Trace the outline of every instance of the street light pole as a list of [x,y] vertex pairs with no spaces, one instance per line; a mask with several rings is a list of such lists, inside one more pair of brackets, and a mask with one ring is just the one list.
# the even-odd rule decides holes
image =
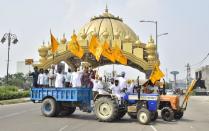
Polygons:
[[154,23],[155,25],[155,36],[156,46],[156,50],[158,56],[158,37],[163,36],[161,35],[166,35],[169,33],[158,34],[158,22],[156,21],[150,21],[142,20],[139,22],[143,22]]
[[13,34],[9,32],[10,33],[5,33],[1,40],[1,43],[4,43],[7,39],[8,41],[8,49],[7,64],[7,70],[6,83],[8,84],[9,69],[10,54],[10,50],[11,42],[14,44],[15,44],[19,41],[18,40],[15,34]]

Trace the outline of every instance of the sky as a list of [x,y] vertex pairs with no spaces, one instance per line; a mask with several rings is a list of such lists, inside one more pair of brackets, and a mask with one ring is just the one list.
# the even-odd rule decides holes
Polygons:
[[[142,42],[146,43],[150,35],[155,35],[155,25],[150,23],[140,23],[139,20],[153,20],[158,21],[158,34],[167,33],[169,34],[158,38],[158,48],[161,64],[161,69],[166,73],[167,69],[168,78],[172,78],[169,72],[176,70],[180,72],[177,78],[183,80],[186,76],[186,70],[185,66],[188,62],[192,65],[201,61],[209,52],[209,25],[208,27],[209,19],[209,0],[1,0],[0,15],[0,38],[7,32],[11,32],[17,35],[19,42],[17,45],[11,45],[10,66],[9,73],[16,73],[16,61],[23,61],[27,58],[33,58],[35,61],[39,59],[38,48],[42,45],[43,41],[48,42],[50,39],[49,31],[52,30],[54,35],[60,39],[65,32],[67,38],[69,39],[74,29],[78,32],[81,27],[90,20],[90,17],[101,14],[104,10],[107,3],[109,12],[116,16],[122,17],[124,22],[136,32]],[[0,63],[1,67],[0,72],[0,76],[6,75],[7,45],[5,42],[4,44],[0,44]],[[192,67],[192,76],[194,76],[194,71],[201,66],[209,64],[209,57],[203,64]],[[128,76],[136,75],[140,72],[130,68],[126,70],[131,72]]]

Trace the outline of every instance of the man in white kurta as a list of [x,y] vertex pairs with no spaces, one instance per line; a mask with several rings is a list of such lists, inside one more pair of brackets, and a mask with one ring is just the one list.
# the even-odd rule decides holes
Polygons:
[[56,73],[55,87],[58,88],[63,88],[64,86],[65,78],[63,74],[61,69],[58,69],[58,73]]
[[121,72],[121,73],[120,77],[117,78],[119,82],[119,86],[122,93],[123,91],[123,95],[126,89],[127,91],[127,80],[125,78],[125,72]]
[[56,70],[55,72],[55,67],[56,66],[52,65],[48,75],[49,77],[49,87],[55,87],[55,86],[56,72],[55,74]]
[[119,81],[117,80],[115,80],[115,84],[111,86],[110,87],[111,91],[112,89],[112,94],[117,96],[118,100],[121,100],[121,97],[123,97],[123,93],[121,93],[120,86],[119,85]]
[[79,68],[77,71],[72,73],[72,87],[81,87],[81,81],[82,71],[79,71]]

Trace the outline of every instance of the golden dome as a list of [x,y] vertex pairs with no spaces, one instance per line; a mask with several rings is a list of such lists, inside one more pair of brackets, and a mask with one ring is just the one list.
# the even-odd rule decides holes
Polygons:
[[108,33],[108,38],[112,39],[116,39],[116,37],[122,39],[120,40],[125,40],[125,35],[126,37],[128,33],[129,35],[129,40],[135,42],[137,39],[137,37],[135,33],[130,27],[125,24],[121,18],[117,17],[116,17],[110,13],[109,13],[107,8],[106,8],[104,13],[98,16],[95,16],[90,19],[90,22],[89,22],[82,27],[79,32],[78,35],[79,38],[82,38],[83,31],[85,30],[86,36],[87,34],[87,39],[90,39],[93,33],[94,35],[96,32],[99,37],[101,37],[107,36]]

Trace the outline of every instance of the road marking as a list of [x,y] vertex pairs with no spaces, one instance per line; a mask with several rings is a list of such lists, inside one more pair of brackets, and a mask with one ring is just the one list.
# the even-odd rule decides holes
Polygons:
[[68,125],[65,125],[65,126],[59,129],[59,131],[62,131],[68,127]]
[[152,131],[157,131],[157,129],[152,125],[149,126],[154,130]]

